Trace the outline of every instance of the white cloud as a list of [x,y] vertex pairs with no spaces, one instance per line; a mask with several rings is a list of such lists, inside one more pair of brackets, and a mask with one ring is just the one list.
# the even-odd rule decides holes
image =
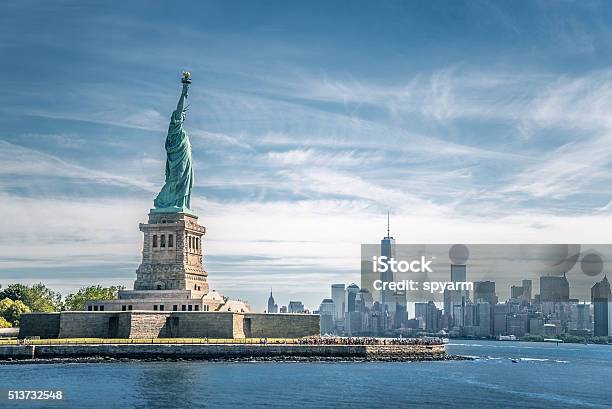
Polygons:
[[511,184],[501,190],[505,193],[517,192],[525,193],[534,197],[550,197],[560,199],[593,189],[601,191],[601,182],[609,183],[612,166],[612,120],[610,114],[612,103],[612,70],[594,72],[588,75],[577,78],[562,77],[549,84],[547,88],[533,99],[529,106],[529,114],[523,118],[522,124],[526,129],[543,128],[565,129],[572,133],[572,140],[543,155],[538,161],[517,173]]
[[271,151],[261,156],[263,161],[272,165],[302,166],[339,168],[344,167],[355,167],[363,165],[374,165],[382,159],[381,155],[377,153],[369,153],[359,154],[353,151],[344,151],[336,152],[322,151],[314,149],[294,149],[285,151]]
[[513,183],[503,188],[501,192],[508,193],[519,192],[526,193],[534,197],[548,197],[560,199],[583,192],[587,188],[591,186],[601,186],[602,181],[609,183],[612,178],[610,167],[612,163],[612,137],[607,136],[594,138],[585,141],[569,143],[544,156],[538,164],[528,167],[523,171],[517,174]]
[[[126,116],[121,118],[120,124],[130,127],[139,129],[152,130],[164,129],[164,127],[168,124],[170,117],[170,113],[166,116],[164,116],[159,112],[153,109],[146,109],[139,112],[131,113]],[[117,123],[114,121],[108,121],[112,123]],[[104,119],[98,119],[101,121]]]
[[72,149],[78,149],[82,148],[87,144],[87,140],[85,138],[74,135],[54,133],[27,133],[20,136],[26,138],[36,139],[45,142],[51,142],[57,146],[61,148]]
[[575,78],[563,76],[549,82],[545,88],[535,97],[529,106],[529,115],[524,119],[534,122],[537,126],[562,127],[592,131],[601,131],[601,129],[610,129],[612,125],[612,119],[610,115],[610,106],[612,106],[612,70],[594,71],[587,75]]
[[105,263],[115,263],[123,258],[133,259],[138,250],[139,233],[136,227],[138,221],[145,219],[138,211],[138,207],[145,207],[143,203],[120,199],[108,200],[48,199],[43,197],[31,198],[21,198],[0,193],[0,208],[5,218],[5,229],[0,242],[0,269],[7,270],[17,268],[40,269],[89,265],[100,265],[102,269]]
[[10,177],[14,176],[45,177],[49,176],[88,180],[98,184],[120,186],[129,186],[153,192],[156,188],[151,183],[129,176],[96,170],[73,164],[52,155],[42,152],[0,140],[0,162],[2,165],[0,168],[0,175],[8,176],[9,182],[4,183],[10,183]]
[[469,69],[461,66],[454,66],[434,71],[430,73],[417,74],[410,78],[392,82],[378,83],[370,81],[361,81],[354,78],[346,79],[331,79],[326,76],[313,76],[302,75],[292,78],[281,77],[276,80],[277,86],[287,88],[293,95],[316,101],[341,103],[345,105],[382,107],[398,118],[407,113],[417,114],[426,119],[441,121],[470,118],[480,120],[514,120],[529,112],[526,104],[538,90],[556,77],[540,74],[511,74]]
[[200,139],[207,143],[211,143],[215,145],[219,144],[224,145],[238,146],[247,150],[253,150],[252,146],[242,141],[238,138],[231,136],[222,133],[210,132],[204,130],[196,129],[190,129],[187,131],[191,140]]

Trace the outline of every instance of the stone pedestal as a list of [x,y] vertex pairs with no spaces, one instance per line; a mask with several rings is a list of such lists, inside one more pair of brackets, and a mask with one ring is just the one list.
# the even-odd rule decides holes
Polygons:
[[134,290],[191,290],[191,298],[200,298],[208,293],[209,289],[206,272],[203,266],[203,242],[202,238],[206,231],[205,227],[198,224],[197,216],[186,213],[170,213],[150,212],[148,223],[140,223],[140,229],[144,234],[142,262],[137,271],[137,278],[134,284]]

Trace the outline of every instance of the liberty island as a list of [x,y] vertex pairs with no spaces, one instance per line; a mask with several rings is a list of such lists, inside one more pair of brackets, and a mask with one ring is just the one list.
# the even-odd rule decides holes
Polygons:
[[[185,358],[210,359],[273,358],[397,360],[434,360],[447,359],[445,344],[439,339],[415,340],[407,339],[387,340],[352,338],[320,338],[320,317],[316,314],[292,313],[254,313],[247,301],[231,299],[210,288],[204,262],[204,237],[207,229],[200,224],[191,202],[194,175],[191,145],[184,124],[187,117],[186,101],[192,80],[190,72],[184,72],[181,80],[182,88],[176,108],[171,115],[165,143],[166,158],[164,183],[149,212],[147,223],[140,223],[139,228],[143,235],[142,260],[137,270],[133,290],[120,290],[117,299],[86,301],[85,311],[65,311],[54,313],[30,313],[21,315],[19,338],[40,338],[41,342],[0,346],[0,359],[13,358],[74,358],[104,356],[128,358]],[[70,345],[70,339],[79,339],[78,345]],[[61,345],[54,344],[53,339],[63,339]]]
[[57,313],[34,313],[22,315],[19,337],[62,338],[201,338],[242,339],[255,337],[268,338],[296,338],[319,335],[319,316],[310,314],[271,314],[253,313],[248,302],[229,298],[209,287],[208,274],[204,266],[204,237],[207,229],[198,222],[199,217],[192,209],[191,199],[194,177],[191,145],[184,124],[187,117],[186,101],[192,80],[190,72],[184,72],[181,79],[182,88],[176,108],[171,115],[165,142],[166,159],[164,183],[150,210],[147,223],[140,223],[139,228],[143,235],[142,260],[137,270],[133,289],[119,291],[117,299],[86,301],[86,311],[65,311]]

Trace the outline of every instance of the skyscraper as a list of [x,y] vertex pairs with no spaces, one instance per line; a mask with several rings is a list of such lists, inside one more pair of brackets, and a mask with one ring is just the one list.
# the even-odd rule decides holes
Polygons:
[[303,303],[300,301],[290,301],[288,307],[288,312],[291,313],[304,313],[305,309]]
[[497,304],[498,300],[496,293],[495,282],[491,281],[475,281],[474,284],[474,302],[477,302],[479,300],[483,300],[489,303],[491,306]]
[[532,297],[532,280],[522,280],[523,293],[523,297],[524,301],[529,302],[531,301]]
[[591,305],[584,303],[582,304],[576,304],[576,316],[575,323],[576,321],[575,329],[580,330],[585,330],[589,331],[592,329],[592,325],[590,309]]
[[491,316],[492,310],[491,306],[488,301],[483,300],[485,299],[480,299],[480,301],[475,304],[476,314],[476,322],[475,324],[478,328],[478,335],[482,337],[490,337],[492,334],[492,325],[493,321]]
[[540,277],[540,302],[565,302],[569,301],[569,283],[564,272],[562,277],[556,276],[544,276]]
[[397,291],[394,293],[395,309],[394,307],[393,324],[394,328],[401,328],[405,324],[408,319],[407,310],[406,295],[406,291]]
[[478,281],[474,283],[474,302],[476,305],[476,311],[478,331],[479,336],[488,337],[492,335],[493,325],[493,307],[498,303],[498,298],[496,292],[495,282],[491,281]]
[[452,263],[450,272],[451,274],[451,281],[455,283],[458,282],[466,282],[467,271],[466,270],[466,265],[464,264],[459,265],[457,264],[453,264]]
[[[521,301],[521,302],[526,304],[531,301],[532,293],[532,280],[522,280],[522,286],[511,286],[511,298],[517,300]],[[569,298],[569,292],[568,295]]]
[[[381,241],[381,257],[385,257],[389,259],[395,258],[395,239],[390,234],[390,217],[388,212],[387,234]],[[380,291],[380,298],[383,310],[394,311],[395,307],[393,291],[388,289],[384,289]],[[394,282],[394,274],[388,267],[387,271],[381,272],[380,279],[384,282]]]
[[278,308],[277,303],[276,305],[271,289],[267,304],[267,312],[270,313],[276,313],[278,312]]
[[493,325],[493,335],[495,336],[508,334],[507,329],[507,316],[511,311],[511,304],[504,303],[493,306],[493,315],[492,319]]
[[355,304],[356,311],[362,312],[364,313],[372,309],[373,305],[373,296],[369,291],[365,289],[361,289],[357,295],[355,300]]
[[519,299],[523,297],[523,287],[521,286],[512,286],[511,289],[511,298],[514,299]]
[[356,311],[356,308],[355,303],[356,297],[360,290],[358,286],[356,284],[352,283],[347,288],[347,312],[352,312]]
[[427,311],[428,304],[425,302],[418,302],[416,303],[415,304],[415,317],[416,319],[421,318],[426,319]]
[[442,310],[438,309],[436,305],[433,301],[429,301],[428,306],[426,320],[426,328],[428,331],[435,332],[439,331],[441,327],[441,320]]
[[[612,336],[612,313],[609,313],[608,316],[608,336]],[[608,306],[608,312],[612,311],[612,294],[610,297],[609,295]]]
[[331,295],[335,308],[335,312],[334,317],[336,321],[340,321],[344,319],[345,307],[345,296],[346,298],[345,284],[332,284],[331,289]]
[[333,299],[323,299],[321,303],[319,308],[320,322],[320,330],[321,334],[330,334],[334,332],[334,327],[335,307]]
[[415,319],[422,319],[425,324],[425,329],[430,332],[437,332],[440,328],[441,310],[439,310],[433,301],[426,302],[419,302],[415,303]]
[[[444,314],[449,315],[454,326],[462,326],[464,322],[465,305],[467,300],[469,299],[469,291],[465,290],[444,290]],[[465,264],[451,264],[450,269],[451,282],[455,283],[466,282],[467,280],[467,269]]]
[[609,318],[612,314],[610,314],[610,305],[609,301],[611,294],[611,287],[606,275],[602,280],[594,285],[591,290],[591,301],[594,307],[594,336],[605,336],[609,335],[611,327],[609,324]]

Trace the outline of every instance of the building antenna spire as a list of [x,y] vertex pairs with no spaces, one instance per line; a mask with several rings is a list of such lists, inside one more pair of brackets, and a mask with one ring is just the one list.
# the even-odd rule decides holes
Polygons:
[[390,237],[390,212],[388,208],[387,215],[387,237]]

